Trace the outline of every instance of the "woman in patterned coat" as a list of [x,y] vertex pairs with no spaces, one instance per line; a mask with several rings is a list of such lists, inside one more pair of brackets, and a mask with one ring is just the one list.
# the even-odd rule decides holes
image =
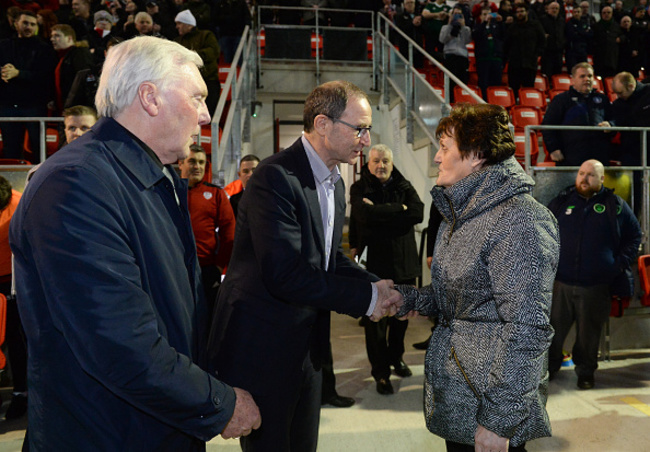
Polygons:
[[434,161],[440,166],[437,186],[432,189],[433,201],[445,219],[438,232],[431,269],[433,284],[421,289],[399,285],[405,300],[400,316],[412,311],[439,318],[425,357],[425,417],[429,430],[447,440],[447,451],[475,451],[499,451],[524,451],[526,441],[552,434],[545,406],[547,397],[547,353],[553,334],[549,321],[552,288],[559,257],[559,236],[556,220],[550,212],[530,195],[533,182],[513,157],[515,148],[506,111],[497,105],[460,105],[441,121],[436,131],[440,146]]

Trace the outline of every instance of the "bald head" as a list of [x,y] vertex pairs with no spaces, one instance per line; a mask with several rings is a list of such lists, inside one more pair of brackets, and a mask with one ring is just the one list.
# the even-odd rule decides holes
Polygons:
[[636,81],[634,77],[631,73],[627,72],[622,72],[615,75],[612,84],[612,89],[619,99],[627,100],[633,93],[636,88]]
[[580,168],[577,175],[575,184],[577,192],[582,196],[586,198],[590,198],[601,190],[604,180],[604,166],[600,161],[593,159],[583,162]]

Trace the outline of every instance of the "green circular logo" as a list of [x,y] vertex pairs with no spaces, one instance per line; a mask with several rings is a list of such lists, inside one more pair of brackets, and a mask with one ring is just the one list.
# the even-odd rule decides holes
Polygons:
[[593,208],[595,212],[600,214],[601,213],[605,212],[606,208],[605,205],[598,203],[596,203]]

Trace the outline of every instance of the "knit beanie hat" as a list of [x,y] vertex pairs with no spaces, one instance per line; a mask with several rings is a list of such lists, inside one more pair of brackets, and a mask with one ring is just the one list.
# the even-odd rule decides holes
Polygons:
[[177,14],[175,18],[175,22],[178,22],[186,24],[193,26],[196,26],[196,20],[195,18],[189,10],[184,10]]

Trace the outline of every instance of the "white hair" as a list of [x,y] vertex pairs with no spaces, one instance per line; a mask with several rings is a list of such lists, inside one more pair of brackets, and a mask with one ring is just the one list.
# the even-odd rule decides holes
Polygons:
[[139,86],[145,81],[156,83],[159,89],[164,89],[168,83],[173,82],[180,74],[179,67],[188,64],[194,64],[199,68],[203,66],[202,58],[195,52],[190,50],[175,42],[159,38],[146,36],[140,36],[125,41],[110,48],[105,61],[95,99],[98,115],[105,117],[115,117],[131,104],[136,97]]
[[391,161],[393,161],[393,153],[391,149],[386,145],[382,144],[377,144],[372,146],[369,152],[369,153],[374,150],[375,151],[381,154],[385,154],[389,156]]

